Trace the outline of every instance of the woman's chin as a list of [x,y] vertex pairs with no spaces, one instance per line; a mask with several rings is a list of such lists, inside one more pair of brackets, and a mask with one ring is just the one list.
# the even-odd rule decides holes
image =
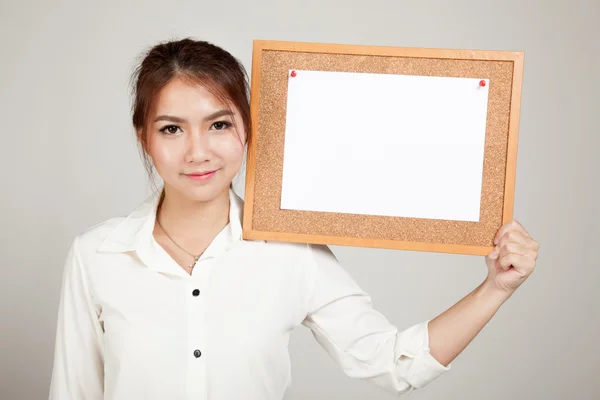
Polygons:
[[215,183],[204,185],[185,185],[179,188],[180,196],[189,201],[196,202],[210,202],[222,196],[227,198],[229,189],[229,183],[216,184],[219,182],[213,182]]

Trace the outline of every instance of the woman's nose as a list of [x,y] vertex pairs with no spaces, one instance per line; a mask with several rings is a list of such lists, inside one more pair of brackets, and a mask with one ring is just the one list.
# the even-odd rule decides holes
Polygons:
[[185,161],[199,163],[209,160],[211,152],[210,148],[210,144],[207,135],[200,132],[195,132],[187,136],[186,147]]

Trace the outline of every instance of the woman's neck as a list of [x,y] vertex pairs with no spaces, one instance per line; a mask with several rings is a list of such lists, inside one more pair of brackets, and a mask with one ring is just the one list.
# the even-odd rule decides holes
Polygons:
[[199,202],[191,200],[173,193],[167,192],[157,210],[157,219],[164,231],[180,246],[192,253],[203,251],[214,238],[229,222],[229,212],[230,206],[229,191],[228,189],[209,202]]

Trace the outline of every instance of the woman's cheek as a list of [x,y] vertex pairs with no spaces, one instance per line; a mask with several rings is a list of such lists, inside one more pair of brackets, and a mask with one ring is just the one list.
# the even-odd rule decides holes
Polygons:
[[166,145],[158,145],[153,148],[151,153],[157,168],[169,168],[172,164],[176,163],[176,159],[179,157],[177,149],[172,148],[172,146]]
[[233,161],[243,156],[243,151],[244,147],[239,138],[234,132],[233,134],[220,136],[214,139],[214,150],[220,157],[224,159]]

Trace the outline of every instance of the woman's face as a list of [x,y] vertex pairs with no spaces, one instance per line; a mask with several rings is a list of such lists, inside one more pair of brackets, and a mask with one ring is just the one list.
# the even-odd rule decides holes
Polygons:
[[194,201],[204,202],[213,200],[228,190],[231,182],[240,168],[243,158],[245,134],[241,117],[238,110],[223,103],[202,86],[189,84],[177,78],[168,83],[157,95],[153,109],[147,123],[147,150],[158,173],[164,181],[166,193]]

